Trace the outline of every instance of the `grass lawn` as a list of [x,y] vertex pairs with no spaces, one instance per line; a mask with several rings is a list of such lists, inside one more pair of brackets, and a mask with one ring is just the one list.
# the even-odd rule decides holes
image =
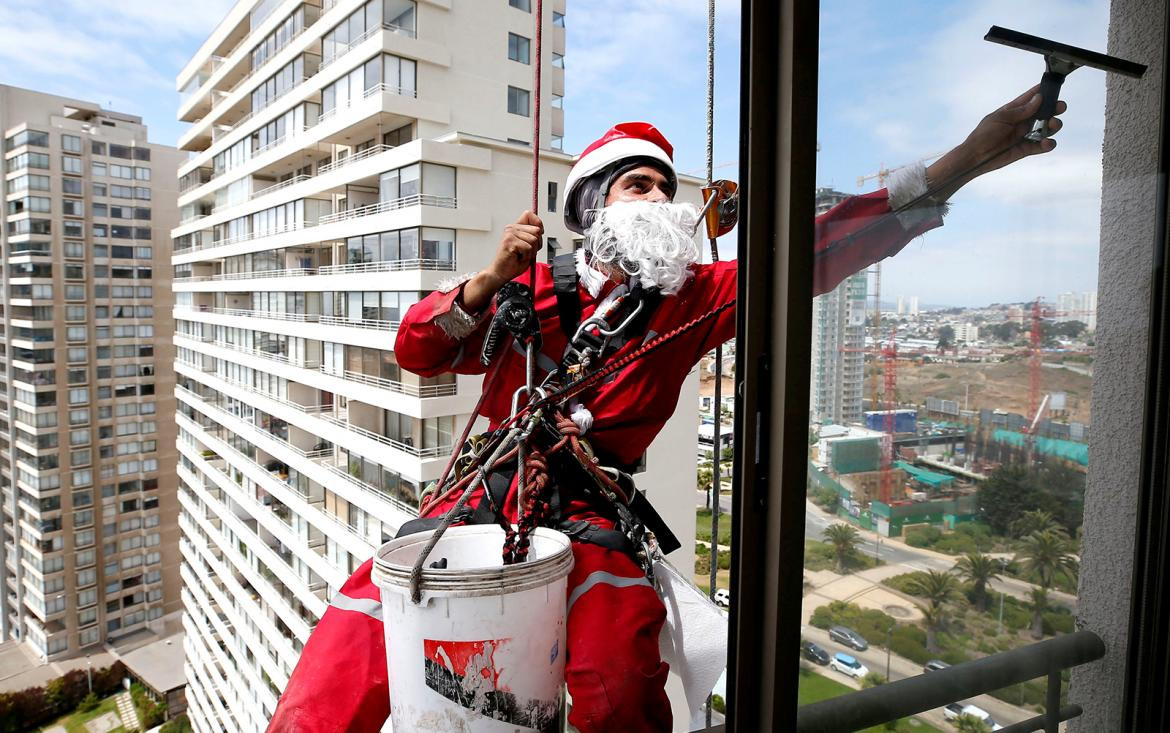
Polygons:
[[[707,509],[696,509],[696,538],[710,543],[711,535],[711,511]],[[731,546],[731,518],[729,514],[720,512],[719,544],[725,546]]]
[[[798,695],[798,703],[800,706],[854,692],[852,688],[830,678],[802,667]],[[895,731],[909,733],[944,733],[938,729],[916,718],[900,720]],[[881,726],[865,729],[864,733],[888,733],[888,729]]]
[[[85,726],[86,722],[102,715],[107,712],[112,712],[117,716],[117,708],[114,695],[102,700],[96,709],[86,712],[76,712],[58,719],[48,726],[59,725],[64,726],[68,733],[87,733]],[[118,726],[110,733],[117,733],[125,730],[122,726]]]

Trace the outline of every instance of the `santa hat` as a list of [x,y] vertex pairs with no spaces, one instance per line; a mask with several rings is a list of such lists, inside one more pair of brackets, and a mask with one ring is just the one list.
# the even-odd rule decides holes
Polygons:
[[565,185],[564,206],[566,226],[573,231],[582,232],[584,227],[572,202],[577,190],[586,179],[620,161],[635,158],[647,158],[661,165],[664,173],[668,174],[672,187],[677,187],[677,177],[672,160],[673,147],[656,127],[647,122],[626,122],[615,125],[599,139],[588,146],[580,155],[570,171]]

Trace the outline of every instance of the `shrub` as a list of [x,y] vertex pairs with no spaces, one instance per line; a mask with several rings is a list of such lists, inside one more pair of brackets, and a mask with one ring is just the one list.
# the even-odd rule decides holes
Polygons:
[[915,590],[915,584],[919,582],[928,575],[924,572],[920,571],[915,571],[894,576],[881,581],[884,585],[909,595],[916,595]]
[[1075,618],[1064,609],[1042,614],[1043,633],[1050,635],[1072,633],[1075,629]]
[[906,536],[906,542],[909,546],[919,548],[926,548],[932,546],[941,536],[941,532],[937,528],[929,526],[922,526],[907,531]]
[[159,733],[190,733],[192,729],[188,719],[186,713],[183,712],[163,725]]
[[88,712],[97,708],[100,703],[100,699],[95,693],[89,693],[81,701],[78,705],[77,710],[81,712]]
[[[726,711],[725,701],[719,694],[711,694],[711,709],[720,713],[725,713]],[[166,733],[164,730],[162,733]]]

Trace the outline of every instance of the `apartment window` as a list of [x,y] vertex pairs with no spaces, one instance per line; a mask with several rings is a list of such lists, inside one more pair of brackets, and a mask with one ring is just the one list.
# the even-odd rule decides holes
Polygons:
[[11,200],[7,204],[7,213],[10,215],[29,212],[40,213],[46,213],[50,211],[51,199],[47,197],[35,196],[29,196],[24,198]]
[[81,138],[77,136],[68,134],[62,134],[62,149],[67,152],[80,154],[82,151]]
[[64,178],[61,180],[62,186],[62,190],[64,194],[83,195],[83,181],[75,178]]
[[27,174],[15,178],[9,181],[6,189],[8,194],[19,193],[27,190],[40,191],[50,191],[50,176],[35,174]]
[[530,117],[530,92],[526,90],[511,86],[507,87],[507,112],[526,117]]
[[551,107],[555,109],[563,109],[564,101],[564,96],[555,93],[551,95]]
[[12,158],[8,159],[8,171],[15,171],[27,168],[50,169],[50,163],[49,157],[47,154],[32,152],[20,154]]
[[82,161],[79,157],[64,155],[66,156],[62,156],[62,168],[63,172],[71,174],[81,174],[83,170],[82,165]]
[[530,64],[530,39],[513,33],[508,33],[508,59],[524,64]]
[[547,210],[554,214],[557,210],[558,190],[558,183],[555,181],[549,181],[547,187]]
[[95,182],[91,184],[91,191],[93,196],[97,196],[104,197],[107,195],[107,184]]
[[106,149],[107,151],[106,143],[93,140],[95,141],[91,141],[91,154],[96,155],[106,155]]
[[508,0],[510,6],[525,12],[531,12],[531,0]]
[[565,67],[564,55],[554,52],[552,54],[552,67],[560,69],[564,69]]
[[7,152],[19,147],[26,145],[46,148],[49,147],[49,133],[28,129],[17,133],[5,140],[4,150]]
[[560,151],[563,151],[563,136],[551,136],[550,144],[552,149]]
[[553,26],[563,28],[565,27],[565,14],[553,10]]
[[[63,213],[68,216],[75,216],[79,217],[84,216],[84,204],[82,200],[66,198],[62,200]],[[70,236],[68,233],[66,236]]]

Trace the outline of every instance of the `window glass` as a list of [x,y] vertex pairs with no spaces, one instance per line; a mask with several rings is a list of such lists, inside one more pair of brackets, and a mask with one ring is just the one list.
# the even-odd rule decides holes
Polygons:
[[527,117],[530,116],[530,104],[529,100],[530,94],[527,90],[520,89],[515,87],[509,86],[507,90],[507,112]]
[[508,33],[508,59],[525,64],[530,64],[530,39],[513,33]]

